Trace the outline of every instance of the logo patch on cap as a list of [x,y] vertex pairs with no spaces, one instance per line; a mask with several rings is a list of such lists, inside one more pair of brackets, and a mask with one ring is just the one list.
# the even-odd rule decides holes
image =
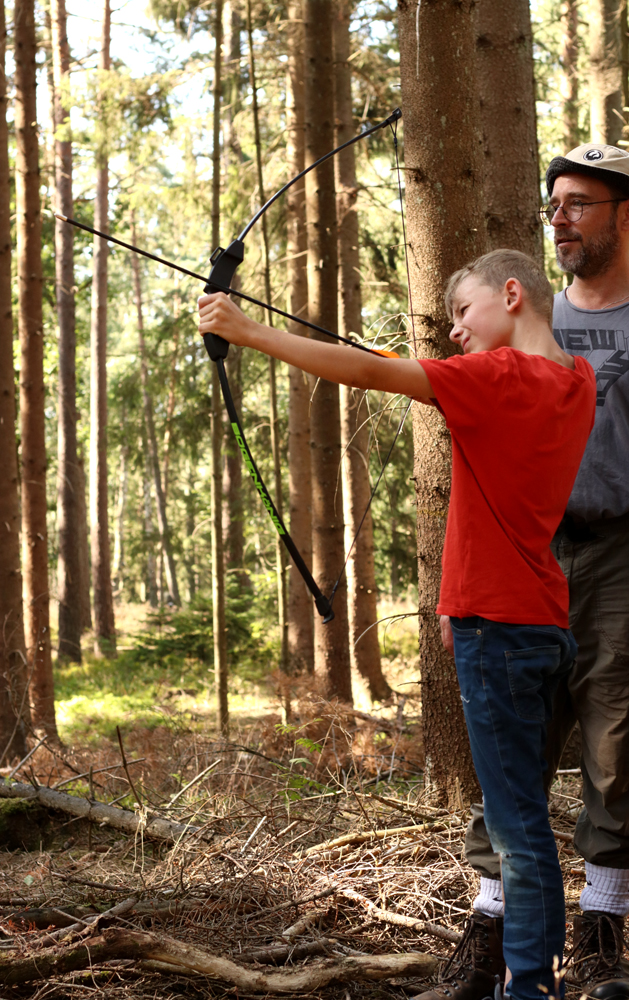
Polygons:
[[587,161],[597,161],[604,158],[604,154],[601,150],[597,149],[591,149],[586,151],[583,155],[583,159]]

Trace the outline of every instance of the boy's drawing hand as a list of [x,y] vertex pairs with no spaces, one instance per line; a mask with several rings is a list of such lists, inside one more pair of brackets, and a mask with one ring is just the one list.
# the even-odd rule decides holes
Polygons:
[[229,342],[243,347],[249,343],[248,334],[251,328],[259,325],[247,317],[224,292],[201,295],[198,300],[199,316],[199,334],[211,333],[219,335]]
[[449,616],[445,615],[440,615],[440,624],[442,643],[445,649],[454,657],[454,651],[453,636]]

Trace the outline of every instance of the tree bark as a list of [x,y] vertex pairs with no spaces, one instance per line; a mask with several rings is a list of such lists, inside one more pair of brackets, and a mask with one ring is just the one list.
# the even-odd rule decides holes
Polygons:
[[[288,442],[290,533],[308,566],[312,565],[312,511],[310,438],[310,396],[308,378],[300,369],[289,366]],[[289,176],[295,176],[305,168],[304,89],[304,45],[303,0],[288,0],[288,67],[286,88],[287,102],[287,155]],[[287,191],[287,246],[290,313],[306,318],[308,306],[307,270],[306,265],[307,243],[305,208],[305,183],[303,179]],[[313,605],[311,596],[294,564],[289,560],[288,583],[288,648],[289,670],[292,674],[312,673],[314,669]],[[305,327],[290,320],[287,327],[292,334],[305,336]]]
[[[73,227],[55,219],[55,284],[58,326],[59,373],[58,382],[58,456],[57,523],[59,542],[58,565],[59,635],[58,655],[60,659],[81,663],[81,639],[80,570],[77,526],[78,518],[78,491],[76,381],[76,344],[73,253]],[[70,53],[67,35],[65,0],[51,0],[51,28],[55,141],[55,211],[67,217],[73,217],[72,171],[73,167],[69,114]]]
[[[128,485],[128,445],[125,441],[121,447],[120,454],[120,464],[118,494],[114,530],[114,552],[112,572],[113,585],[118,596],[122,593],[124,583],[125,561],[124,526]],[[123,415],[123,427],[124,425],[124,413]]]
[[[283,519],[283,486],[282,482],[276,376],[277,366],[276,359],[269,357],[269,413],[274,480],[275,504],[279,516]],[[280,668],[283,673],[288,673],[287,599],[286,584],[286,551],[278,533],[275,540],[278,611],[278,620],[280,635]],[[254,122],[254,133],[259,200],[262,207],[266,202],[263,173],[258,101],[253,40],[253,32],[251,10],[251,0],[247,0],[247,27],[250,81],[252,92],[252,106]],[[267,214],[261,217],[261,228],[263,244],[265,292],[267,303],[271,304],[272,299]],[[272,313],[267,310],[267,325],[273,326]]]
[[86,495],[86,480],[84,458],[81,450],[79,450],[77,461],[78,474],[77,479],[78,489],[77,512],[77,530],[79,554],[79,572],[80,576],[79,599],[81,611],[81,625],[82,633],[92,628],[92,622],[90,592],[90,549],[88,531]]
[[[212,530],[212,589],[213,611],[213,640],[215,684],[217,699],[217,720],[219,732],[226,737],[229,732],[228,673],[225,608],[225,586],[222,505],[222,463],[223,407],[217,365],[212,363],[211,427],[212,445],[211,510]],[[217,0],[216,6],[214,39],[215,45],[214,68],[213,109],[212,246],[216,249],[220,244],[220,119],[221,113],[223,0]]]
[[0,522],[2,542],[0,565],[0,766],[17,756],[21,759],[26,754],[26,735],[28,715],[26,652],[24,630],[19,532],[20,528],[20,511],[16,432],[15,377],[13,357],[13,321],[11,303],[11,231],[10,170],[8,154],[7,101],[7,83],[5,65],[7,35],[4,4],[0,4],[0,300],[5,304],[0,311],[0,466]]
[[[164,567],[168,593],[168,602],[176,606],[181,604],[178,587],[162,484],[154,416],[153,402],[149,389],[149,377],[146,348],[144,333],[142,294],[138,254],[131,254],[133,274],[139,344],[140,368],[146,435],[156,503],[157,518],[161,549],[165,554]],[[136,246],[135,223],[131,222],[132,243]]]
[[616,144],[622,135],[624,121],[623,112],[623,80],[621,22],[626,0],[592,0],[590,8],[590,94],[591,142]]
[[[384,700],[392,695],[391,689],[382,672],[377,623],[377,596],[371,511],[368,507],[371,491],[369,476],[369,421],[364,392],[341,385],[341,436],[343,451],[343,491],[345,526],[345,550],[349,555],[347,566],[350,653],[352,665],[366,682],[372,700]],[[346,337],[362,338],[362,303],[360,273],[359,228],[356,204],[358,190],[355,165],[355,146],[350,146],[335,156],[338,230],[340,331]],[[350,22],[351,0],[338,0],[334,27],[336,126],[335,145],[340,145],[354,136],[350,63]]]
[[[543,232],[538,212],[540,200],[532,39],[529,0],[501,0],[501,3],[479,3],[477,10],[476,68],[479,91],[484,154],[484,193],[486,205],[487,249],[512,248],[528,254],[543,264]],[[505,130],[509,138],[505,142]]]
[[[93,253],[91,317],[91,401],[90,444],[90,509],[92,565],[94,600],[94,650],[96,655],[114,657],[116,653],[116,640],[112,589],[108,510],[107,469],[107,282],[108,247],[106,241],[94,236]],[[104,138],[97,154],[97,186],[93,227],[102,232],[108,232],[108,160]],[[99,68],[102,72],[110,70],[110,0],[104,0]]]
[[49,618],[45,425],[45,393],[43,363],[41,228],[39,185],[39,156],[36,115],[36,55],[37,47],[33,0],[17,0],[14,9],[15,72],[16,190],[18,298],[20,347],[20,410],[22,459],[22,511],[25,638],[31,677],[33,723],[37,729],[56,739],[56,732]]
[[578,111],[579,89],[578,58],[579,50],[578,23],[578,0],[562,0],[561,13],[562,35],[560,57],[562,76],[561,84],[564,143],[566,152],[580,144]]
[[[342,488],[337,477],[341,461],[341,435],[338,385],[319,379],[313,389],[311,408],[311,456],[313,512],[313,575],[322,591],[329,595],[344,563],[344,534]],[[308,273],[309,319],[318,325],[336,331],[338,318],[337,287],[337,228],[333,161],[330,159],[306,175],[306,207],[308,242]],[[306,167],[333,148],[334,136],[333,117],[334,97],[333,36],[334,0],[305,0],[305,89]],[[325,626],[318,614],[315,619],[315,671],[324,679],[329,696],[352,703],[350,656],[349,652],[346,579],[344,573],[334,603],[335,620]]]
[[[442,298],[446,277],[485,250],[479,103],[475,79],[475,29],[472,0],[455,4],[442,0],[419,7],[407,0],[399,0],[401,76],[404,117],[406,200],[408,220],[411,328],[409,338],[411,352],[419,357],[447,357],[455,350],[447,337],[450,329]],[[478,792],[461,705],[453,658],[442,647],[436,610],[441,574],[441,560],[450,488],[451,466],[450,439],[442,417],[435,409],[415,404],[413,418],[418,538],[419,633],[422,668],[422,700],[426,762],[425,783],[442,799],[470,801]]]
[[[154,546],[154,533],[150,479],[150,474],[145,460],[143,482],[144,528],[146,548],[146,592],[145,597],[151,608],[156,608],[158,604],[157,563]],[[145,439],[143,440],[145,455],[148,450]]]

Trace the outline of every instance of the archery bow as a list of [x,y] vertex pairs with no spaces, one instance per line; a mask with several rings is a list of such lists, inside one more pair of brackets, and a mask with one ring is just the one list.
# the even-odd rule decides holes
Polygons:
[[[62,215],[55,216],[61,220],[203,282],[206,294],[222,291],[263,307],[279,315],[364,351],[398,357],[394,352],[376,351],[317,325],[272,306],[231,287],[233,277],[244,256],[244,239],[258,220],[277,199],[309,172],[342,150],[386,127],[391,127],[394,134],[397,161],[397,141],[394,127],[403,114],[397,107],[386,119],[353,137],[315,161],[294,177],[268,199],[247,224],[238,237],[225,248],[217,247],[210,256],[212,267],[208,278],[165,259]],[[326,624],[334,619],[332,601],[347,564],[348,554],[329,599],[324,595],[316,583],[269,495],[251,452],[231,393],[224,362],[228,352],[229,342],[212,333],[205,333],[202,338],[210,359],[216,364],[222,393],[232,430],[246,466],[264,505],[280,537],[313,597],[318,612]],[[396,440],[400,434],[405,417],[405,413],[388,453],[360,524],[364,521]]]

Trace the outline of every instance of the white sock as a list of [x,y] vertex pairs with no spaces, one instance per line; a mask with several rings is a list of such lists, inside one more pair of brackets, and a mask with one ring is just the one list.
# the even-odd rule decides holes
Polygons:
[[583,911],[600,911],[611,914],[623,916],[629,914],[629,869],[614,869],[596,865],[586,862],[586,886],[583,890],[580,897],[580,906]]
[[480,889],[479,893],[473,902],[473,909],[490,917],[503,917],[504,911],[501,880],[481,877],[480,882]]

